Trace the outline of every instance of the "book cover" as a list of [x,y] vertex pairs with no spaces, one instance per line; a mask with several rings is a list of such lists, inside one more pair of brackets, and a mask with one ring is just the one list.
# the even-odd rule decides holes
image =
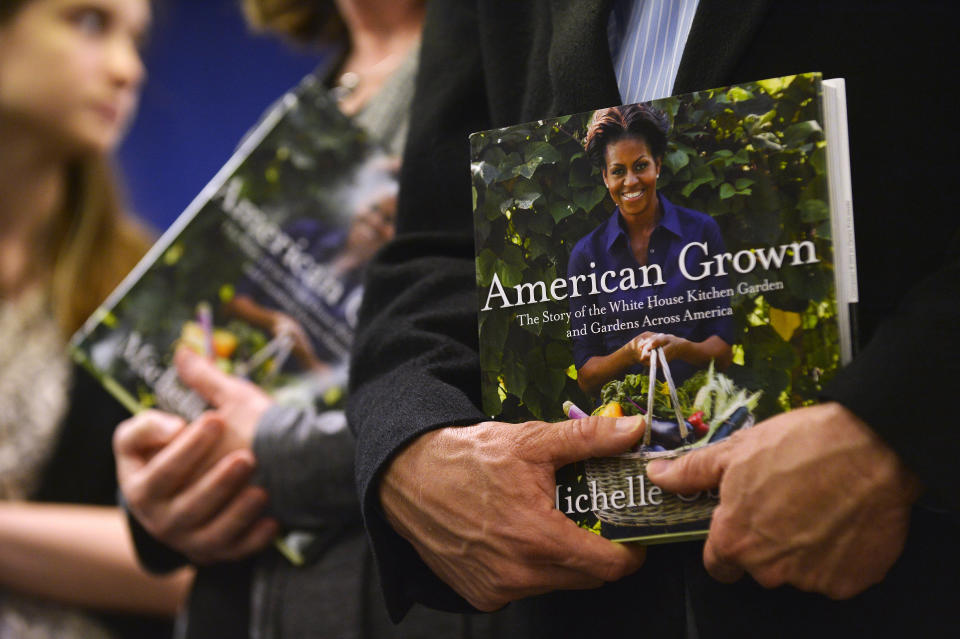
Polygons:
[[155,407],[193,419],[207,407],[202,399],[179,382],[171,360],[177,347],[183,343],[215,359],[221,369],[253,380],[281,403],[323,410],[340,409],[344,400],[349,351],[362,291],[362,270],[373,253],[392,237],[396,200],[396,163],[341,113],[320,82],[311,74],[274,104],[240,144],[239,149],[71,341],[71,352],[132,412]]
[[777,413],[810,404],[851,353],[850,304],[857,301],[851,203],[845,185],[845,122],[831,118],[829,146],[822,84],[820,75],[810,72],[474,133],[471,138],[483,411],[504,421],[561,420],[584,413],[647,415],[646,437],[632,452],[567,466],[557,473],[556,506],[582,526],[616,540],[670,541],[704,536],[716,495],[669,495],[645,480],[645,462],[714,443]]

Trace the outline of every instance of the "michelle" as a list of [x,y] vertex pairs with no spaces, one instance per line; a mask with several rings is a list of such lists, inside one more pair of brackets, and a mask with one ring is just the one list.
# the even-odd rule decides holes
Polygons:
[[[571,329],[574,359],[581,389],[595,395],[605,382],[646,368],[653,348],[662,347],[672,369],[674,381],[678,384],[714,359],[718,368],[725,369],[732,360],[733,323],[729,313],[729,299],[695,301],[698,295],[688,296],[686,292],[728,288],[726,277],[713,277],[693,282],[682,276],[679,261],[682,248],[690,242],[706,242],[712,254],[724,251],[723,239],[715,220],[703,213],[674,205],[656,190],[667,141],[667,120],[663,113],[644,104],[601,109],[594,114],[585,139],[586,154],[600,167],[603,180],[616,207],[609,219],[577,242],[570,255],[567,273],[571,276],[658,265],[663,275],[662,283],[645,288],[588,295],[571,300]],[[603,323],[637,328],[598,332],[589,329],[598,317],[580,312],[585,309],[603,309]],[[684,320],[692,315],[708,319]],[[691,256],[688,271],[696,267]]]

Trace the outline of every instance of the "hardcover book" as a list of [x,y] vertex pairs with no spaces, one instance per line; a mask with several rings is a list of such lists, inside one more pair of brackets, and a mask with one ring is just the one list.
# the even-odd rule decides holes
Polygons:
[[483,405],[487,414],[506,421],[557,420],[588,415],[645,415],[645,436],[632,451],[566,466],[557,473],[556,507],[582,526],[615,540],[670,541],[705,536],[716,494],[671,495],[648,481],[643,468],[650,459],[675,456],[715,443],[774,414],[813,403],[824,385],[852,355],[857,294],[843,83],[811,72],[473,133],[471,143]]
[[362,271],[370,256],[393,235],[396,195],[396,163],[341,113],[320,82],[311,74],[272,106],[241,143],[238,150],[71,341],[71,352],[133,413],[152,406],[193,419],[206,408],[204,400],[179,382],[171,357],[181,343],[210,356],[225,371],[252,379],[281,403],[313,408],[319,411],[340,409],[344,400],[348,356],[362,291]]

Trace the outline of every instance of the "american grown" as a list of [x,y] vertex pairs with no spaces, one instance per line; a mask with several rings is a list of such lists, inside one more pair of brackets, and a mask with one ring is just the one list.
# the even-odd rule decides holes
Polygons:
[[[615,271],[609,270],[599,274],[592,272],[588,274],[555,279],[548,284],[543,281],[519,284],[513,287],[516,299],[512,302],[498,275],[494,273],[482,311],[492,310],[491,302],[498,298],[500,308],[576,298],[584,294],[597,295],[603,292],[610,294],[620,290],[633,290],[664,284],[662,270],[658,263]],[[801,266],[820,262],[814,243],[808,240],[771,247],[744,249],[732,254],[728,252],[713,255],[707,260],[700,262],[700,271],[693,273],[688,271],[685,262],[688,251],[700,252],[706,255],[709,250],[707,244],[702,242],[691,242],[682,249],[679,256],[679,270],[687,280],[696,281],[713,275],[722,276],[728,273],[727,266],[738,273],[745,274],[754,271],[758,266],[765,270],[781,268],[789,257],[788,266]]]

